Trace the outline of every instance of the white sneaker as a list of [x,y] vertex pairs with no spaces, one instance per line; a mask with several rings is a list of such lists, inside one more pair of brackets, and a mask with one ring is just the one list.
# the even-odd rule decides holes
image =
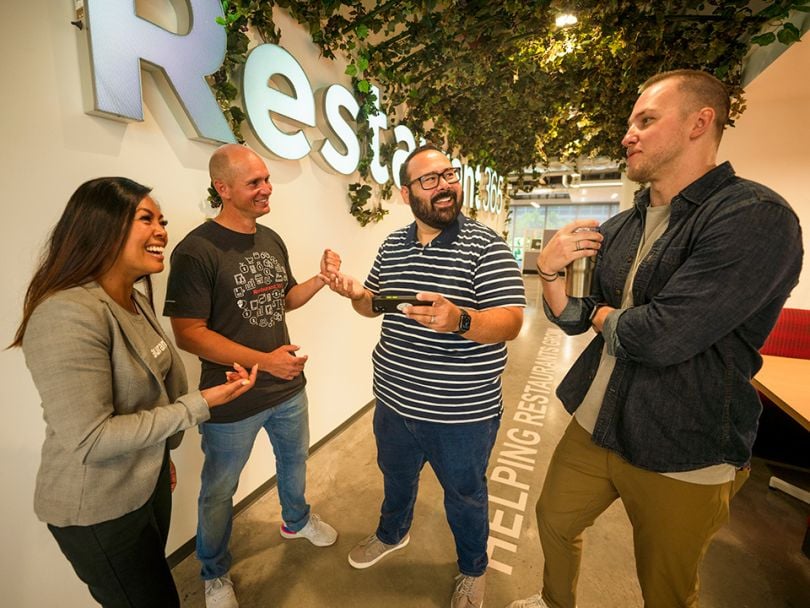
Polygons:
[[238,604],[230,576],[227,574],[217,578],[205,581],[205,602],[206,608],[238,608]]
[[302,529],[297,532],[290,530],[283,523],[280,529],[280,535],[284,538],[288,539],[305,538],[310,541],[313,545],[320,547],[330,546],[336,542],[338,534],[334,528],[321,520],[319,516],[315,514],[311,514],[309,521]]
[[524,599],[514,601],[505,608],[548,608],[540,593],[538,593]]

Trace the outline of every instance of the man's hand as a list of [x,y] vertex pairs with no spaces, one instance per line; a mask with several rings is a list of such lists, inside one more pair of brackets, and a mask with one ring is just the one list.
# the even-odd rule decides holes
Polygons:
[[432,292],[419,292],[416,297],[426,303],[421,306],[412,306],[404,307],[404,315],[416,321],[424,326],[439,332],[453,332],[458,328],[461,312],[460,308],[440,294]]
[[319,277],[325,284],[330,285],[333,279],[339,272],[341,264],[341,258],[337,253],[329,249],[325,249],[320,262],[320,272]]
[[285,380],[292,380],[303,372],[308,356],[295,356],[295,351],[299,351],[300,347],[296,345],[283,345],[265,355],[260,363],[260,369],[278,378]]
[[598,333],[601,333],[607,316],[616,309],[605,304],[599,304],[592,315],[591,321],[593,329]]
[[360,300],[365,297],[366,291],[361,282],[352,276],[340,273],[336,273],[329,283],[330,289],[335,292],[354,301]]
[[542,275],[553,275],[562,270],[571,262],[579,258],[596,256],[604,238],[596,229],[599,224],[597,220],[576,220],[559,229],[543,248],[537,259],[537,267]]

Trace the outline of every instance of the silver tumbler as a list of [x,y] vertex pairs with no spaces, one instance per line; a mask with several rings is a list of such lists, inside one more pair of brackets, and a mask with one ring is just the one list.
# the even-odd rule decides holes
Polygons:
[[566,286],[566,294],[570,297],[585,297],[590,295],[592,284],[595,261],[595,257],[588,257],[578,258],[566,266],[565,276]]

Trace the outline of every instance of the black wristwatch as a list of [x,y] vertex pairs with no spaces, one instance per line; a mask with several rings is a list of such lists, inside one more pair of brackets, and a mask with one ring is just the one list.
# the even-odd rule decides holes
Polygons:
[[453,333],[459,334],[463,334],[470,330],[471,324],[471,317],[468,312],[463,309],[460,309],[460,314],[458,327]]

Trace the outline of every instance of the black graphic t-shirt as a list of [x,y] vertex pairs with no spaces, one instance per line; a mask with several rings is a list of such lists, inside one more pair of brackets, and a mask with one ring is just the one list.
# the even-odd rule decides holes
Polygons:
[[[269,228],[258,224],[256,234],[245,234],[232,231],[213,221],[208,221],[187,235],[175,248],[171,257],[171,267],[163,315],[173,317],[206,319],[208,328],[242,345],[267,353],[290,342],[285,319],[284,298],[296,283],[290,268],[287,250],[280,236]],[[302,389],[305,383],[303,373],[289,382],[260,371],[255,388],[229,403],[212,409],[211,422],[231,422],[241,420],[284,401]],[[200,389],[223,383],[229,366],[201,359],[202,365]]]

